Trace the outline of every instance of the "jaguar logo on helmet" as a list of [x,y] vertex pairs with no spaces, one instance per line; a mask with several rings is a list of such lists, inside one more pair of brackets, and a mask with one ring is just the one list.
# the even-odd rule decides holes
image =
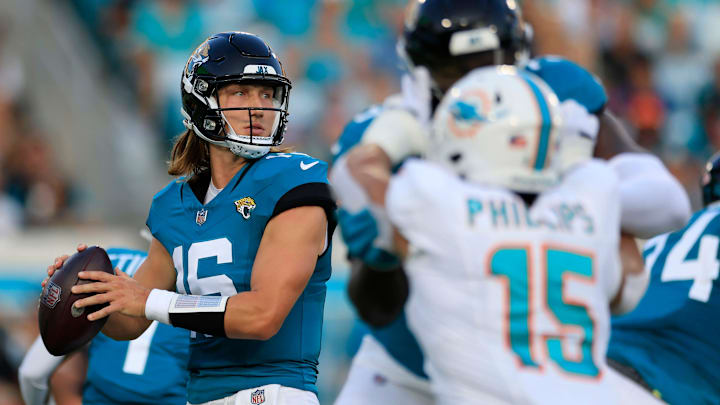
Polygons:
[[191,56],[186,65],[185,72],[185,76],[190,76],[194,75],[195,71],[199,65],[208,61],[209,59],[209,40],[207,40],[198,46]]

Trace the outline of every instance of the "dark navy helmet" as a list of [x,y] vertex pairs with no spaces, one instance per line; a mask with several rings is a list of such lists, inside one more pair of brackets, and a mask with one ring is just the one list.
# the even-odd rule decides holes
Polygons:
[[515,64],[518,59],[526,57],[530,46],[529,30],[522,20],[518,6],[514,0],[412,0],[406,12],[404,32],[398,45],[398,51],[411,67],[424,66],[428,69],[436,87],[441,93],[448,89],[452,84],[474,68],[490,65],[505,64]]
[[[284,71],[280,62],[269,46],[258,36],[243,32],[224,32],[213,35],[203,42],[191,55],[183,72],[181,85],[182,103],[182,111],[185,126],[207,142],[227,147],[237,155],[252,159],[262,157],[273,147],[282,143],[287,123],[289,94],[292,86]],[[219,108],[217,93],[218,89],[232,83],[259,84],[273,88],[273,107]],[[249,135],[239,135],[234,132],[223,116],[223,110],[247,110],[250,116],[253,110],[268,110],[278,112],[270,136],[253,136],[251,127]]]
[[706,206],[716,201],[720,200],[720,151],[710,158],[706,165],[705,172],[702,179],[702,184],[703,204]]

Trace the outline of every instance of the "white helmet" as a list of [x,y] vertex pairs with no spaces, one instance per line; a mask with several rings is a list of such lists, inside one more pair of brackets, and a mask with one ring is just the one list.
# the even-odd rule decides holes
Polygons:
[[558,146],[561,116],[557,97],[541,79],[510,66],[491,66],[473,70],[454,85],[445,95],[435,114],[427,158],[449,167],[469,181],[500,186],[524,193],[538,193],[557,183],[559,175],[558,167],[551,162]]

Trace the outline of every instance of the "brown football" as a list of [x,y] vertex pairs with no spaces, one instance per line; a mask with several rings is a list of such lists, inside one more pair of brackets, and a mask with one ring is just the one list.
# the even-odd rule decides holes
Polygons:
[[93,246],[71,256],[64,262],[63,266],[56,271],[43,289],[40,299],[38,316],[40,333],[45,346],[51,354],[58,356],[67,354],[81,347],[93,338],[102,328],[108,317],[95,321],[88,321],[87,315],[101,309],[107,304],[91,306],[78,310],[73,307],[74,301],[93,295],[91,294],[74,294],[70,292],[73,285],[84,284],[94,281],[78,279],[78,272],[86,270],[96,270],[114,274],[111,262],[105,250],[101,247]]

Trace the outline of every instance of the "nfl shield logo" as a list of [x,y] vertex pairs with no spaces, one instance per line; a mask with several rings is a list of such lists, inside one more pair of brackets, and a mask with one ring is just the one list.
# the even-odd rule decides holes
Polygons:
[[255,405],[264,403],[265,401],[264,389],[259,389],[251,393],[251,404]]
[[204,209],[200,209],[202,210],[197,211],[196,217],[196,221],[197,225],[202,225],[206,222],[208,211]]
[[59,286],[49,281],[41,297],[41,303],[45,305],[50,308],[54,308],[59,301],[60,301],[60,297],[62,290]]

